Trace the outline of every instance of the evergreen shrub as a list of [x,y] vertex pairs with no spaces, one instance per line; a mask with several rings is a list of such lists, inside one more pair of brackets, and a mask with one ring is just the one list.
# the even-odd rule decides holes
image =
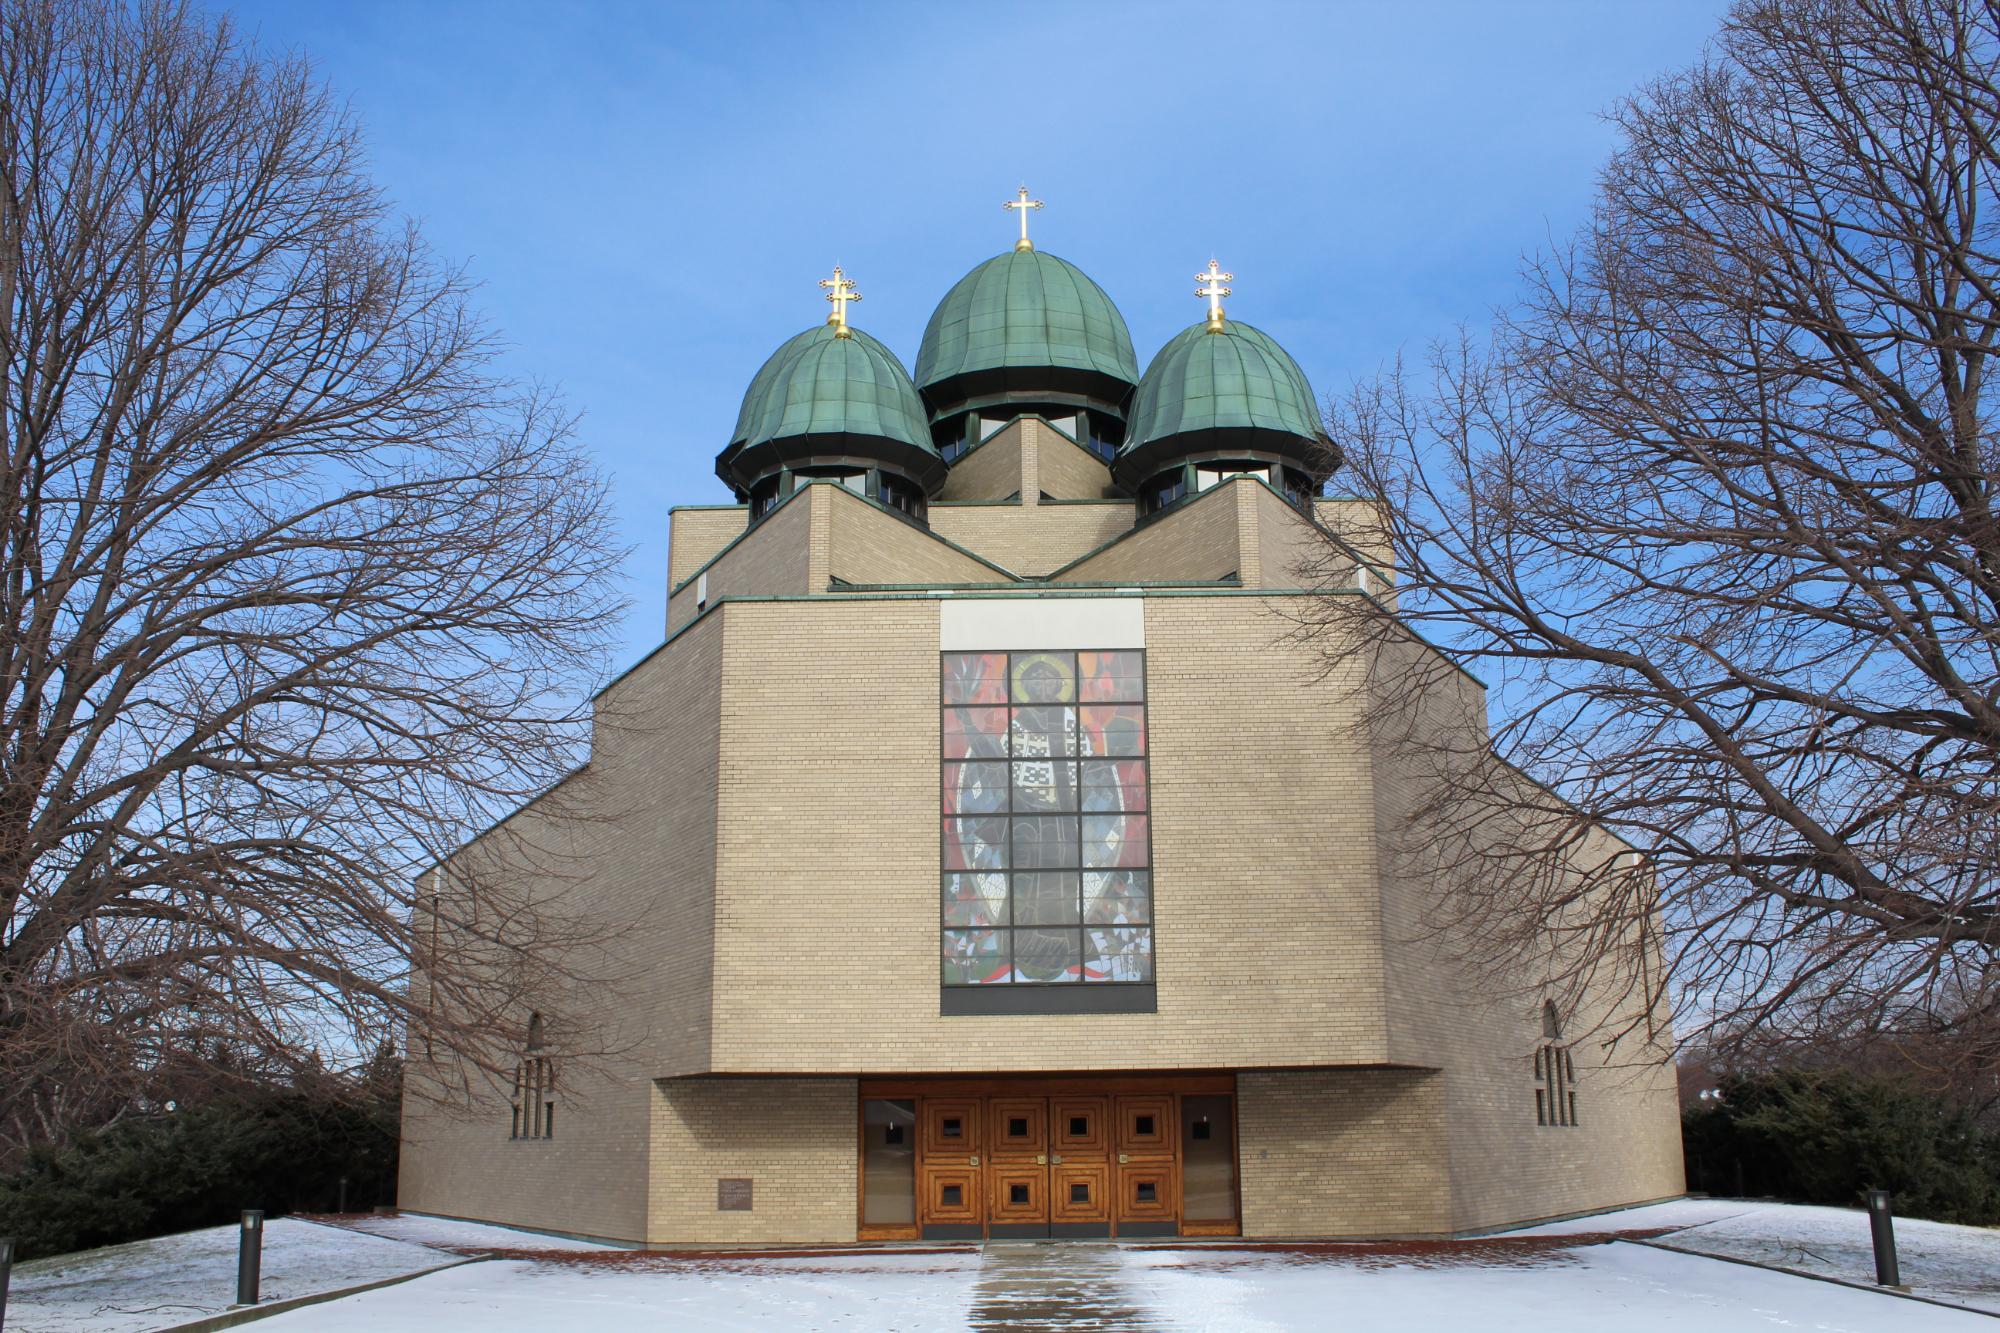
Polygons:
[[1970,1108],[1901,1081],[1840,1070],[1787,1070],[1725,1076],[1718,1097],[1685,1108],[1683,1130],[1690,1188],[1713,1194],[1775,1197],[1810,1203],[1859,1206],[1870,1188],[1888,1189],[1897,1213],[1971,1225],[2000,1223],[2000,1136],[1982,1129]]
[[335,1209],[341,1176],[349,1179],[348,1206],[354,1210],[393,1200],[398,1139],[397,1107],[392,1099],[340,1100],[288,1089],[235,1095],[212,1103],[126,1121],[57,1149],[35,1149],[16,1172],[0,1179],[0,1235],[14,1235],[20,1260],[233,1222],[245,1208],[262,1208],[267,1215]]

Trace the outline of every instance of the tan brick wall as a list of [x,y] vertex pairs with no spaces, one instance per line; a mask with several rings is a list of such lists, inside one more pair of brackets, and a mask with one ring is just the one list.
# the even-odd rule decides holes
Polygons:
[[[1385,862],[1381,847],[1422,795],[1422,780],[1362,725],[1377,706],[1285,640],[1284,601],[1243,593],[1159,594],[1146,598],[1160,1009],[1155,1014],[944,1018],[938,1014],[938,606],[934,598],[801,598],[836,576],[860,583],[982,582],[997,574],[837,487],[813,485],[711,566],[709,595],[793,593],[794,600],[725,602],[605,692],[589,776],[601,787],[600,816],[579,845],[589,873],[551,886],[595,919],[619,923],[617,958],[630,975],[596,1002],[622,1056],[597,1087],[578,1073],[554,1143],[507,1145],[505,1101],[489,1100],[464,1122],[411,1111],[405,1206],[622,1239],[828,1241],[853,1235],[854,1074],[1147,1069],[1242,1069],[1245,1224],[1252,1234],[1402,1234],[1477,1228],[1678,1192],[1679,1150],[1671,1072],[1657,1063],[1635,1078],[1579,1042],[1583,1124],[1563,1131],[1533,1125],[1534,1004],[1469,996],[1424,925],[1441,887]],[[1238,480],[1117,542],[1067,575],[1089,581],[1213,579],[1229,570],[1275,582],[1305,527],[1265,486]],[[938,532],[980,533],[986,550],[1055,546],[1055,526],[1130,523],[1130,505],[937,506]],[[713,1182],[724,1174],[758,1179],[754,1213],[716,1215]],[[1477,730],[1484,698],[1466,681],[1448,725]]]
[[734,539],[744,533],[748,524],[748,506],[723,507],[678,507],[670,511],[668,588],[673,589],[696,572]]
[[1130,501],[1108,501],[1097,503],[1067,503],[1030,506],[981,503],[931,504],[928,517],[934,532],[1023,577],[1041,577],[1101,547],[1132,527],[1136,510]]
[[827,525],[829,577],[853,584],[962,583],[1007,582],[1008,575],[953,547],[937,537],[836,486],[815,485],[815,523]]
[[1178,582],[1214,580],[1233,573],[1241,576],[1245,553],[1237,496],[1240,487],[1254,483],[1234,482],[1222,484],[1173,511],[1140,526],[1104,550],[1062,571],[1064,581],[1117,583],[1125,581]]
[[1348,497],[1326,497],[1315,500],[1314,509],[1320,525],[1336,535],[1392,583],[1395,576],[1394,554],[1385,538],[1380,513],[1373,502]]
[[732,1073],[1188,1068],[1382,1061],[1386,1049],[1369,783],[1365,754],[1315,719],[1331,693],[1296,655],[1264,650],[1283,628],[1258,598],[1151,598],[1147,608],[1160,1011],[1142,1015],[943,1018],[938,1013],[938,610],[934,600],[736,605],[727,609],[718,864],[715,1070]]
[[1086,448],[1045,424],[1037,422],[1034,426],[1038,467],[1038,491],[1055,500],[1071,500],[1113,498],[1117,493],[1112,484],[1109,468]]
[[[1540,978],[1526,959],[1519,973],[1497,977],[1463,965],[1453,952],[1454,937],[1438,923],[1452,911],[1454,880],[1436,880],[1431,870],[1384,852],[1382,881],[1392,1057],[1439,1065],[1450,1132],[1453,1228],[1475,1230],[1678,1194],[1684,1190],[1676,1085],[1665,1044],[1652,1048],[1633,1035],[1607,1051],[1603,1043],[1632,1018],[1617,965],[1603,966],[1580,1011],[1565,1015],[1565,1040],[1578,1070],[1579,1123],[1573,1127],[1536,1124],[1533,1052],[1542,1043]],[[1409,839],[1408,820],[1435,792],[1426,761],[1397,738],[1400,727],[1375,738],[1374,761],[1379,845],[1386,849]],[[1450,673],[1431,680],[1418,724],[1422,729],[1483,732],[1485,691],[1467,677]],[[1392,664],[1380,685],[1393,690],[1407,677]],[[1583,856],[1609,856],[1618,846],[1603,838]],[[1407,644],[1401,657],[1429,660],[1428,650]]]
[[610,952],[578,963],[600,980],[581,995],[556,996],[543,1007],[598,1055],[571,1060],[557,1049],[557,1134],[547,1141],[511,1142],[507,1089],[480,1085],[472,1105],[450,1114],[429,1108],[416,1094],[426,1067],[413,1051],[407,1070],[400,1203],[410,1209],[634,1241],[646,1235],[645,1167],[649,1143],[647,1081],[655,1075],[700,1071],[709,1065],[716,781],[723,626],[720,615],[688,630],[614,685],[600,698],[589,823],[538,828],[550,806],[539,802],[461,854],[507,869],[505,833],[519,833],[535,845],[567,844],[583,854],[547,886]]
[[[793,495],[707,568],[707,591],[710,604],[732,594],[777,595],[824,591],[825,579],[813,580],[811,538],[812,524],[809,495]],[[668,599],[666,633],[671,634],[696,618],[698,586],[690,581]],[[822,491],[824,487],[811,487],[808,491]]]
[[1115,496],[1108,467],[1088,450],[1038,419],[1021,417],[954,462],[937,499],[949,502],[1002,500],[1017,494],[1028,508],[1036,504],[1042,492],[1057,500],[1106,498]]
[[1306,562],[1323,556],[1327,547],[1324,537],[1297,509],[1268,487],[1252,483],[1242,486],[1253,508],[1258,551],[1259,581],[1256,586],[1271,588],[1294,588],[1312,586],[1310,571],[1304,568]]
[[973,500],[1000,500],[1023,491],[1023,478],[1026,422],[1017,420],[983,442],[953,463],[937,499],[950,501]]
[[1445,1116],[1439,1076],[1435,1071],[1380,1069],[1245,1072],[1238,1077],[1237,1103],[1243,1232],[1248,1237],[1288,1237],[1431,1235],[1451,1230],[1451,1201]]
[[[854,1079],[664,1079],[650,1085],[651,1150],[646,1239],[655,1244],[753,1242],[846,1242],[855,1240],[857,1224],[858,1157],[858,1089]],[[716,1183],[723,1178],[752,1180],[751,1211],[720,1211]]]
[[397,1203],[406,1210],[492,1221],[515,1226],[632,1241],[643,1238],[647,1204],[644,1166],[647,1155],[645,1084],[626,1070],[621,1077],[567,1076],[560,1068],[555,1137],[544,1140],[510,1140],[511,1115],[504,1088],[484,1086],[473,1104],[444,1110],[410,1096],[405,1099]]

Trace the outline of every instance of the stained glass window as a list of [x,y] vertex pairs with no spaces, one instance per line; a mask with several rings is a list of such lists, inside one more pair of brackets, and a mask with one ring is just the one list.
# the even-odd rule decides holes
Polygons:
[[951,653],[942,655],[942,978],[945,986],[1149,983],[1154,979],[1144,654],[1135,650]]

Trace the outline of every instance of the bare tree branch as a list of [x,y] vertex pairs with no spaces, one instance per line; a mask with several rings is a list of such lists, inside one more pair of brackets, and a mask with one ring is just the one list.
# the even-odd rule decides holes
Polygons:
[[[1662,910],[1683,1035],[1702,1040],[1813,1040],[1893,1026],[1993,1030],[2000,914],[2000,531],[1989,371],[2000,332],[2000,8],[1984,0],[1743,0],[1702,63],[1647,88],[1612,114],[1624,142],[1604,171],[1594,218],[1569,248],[1530,264],[1525,299],[1491,337],[1437,348],[1425,377],[1398,368],[1333,407],[1334,429],[1357,491],[1379,503],[1380,529],[1350,536],[1393,553],[1397,601],[1326,595],[1301,627],[1337,662],[1384,636],[1419,632],[1492,683],[1501,715],[1493,756],[1445,753],[1417,727],[1398,734],[1433,779],[1423,818],[1454,831],[1507,824],[1506,838],[1452,833],[1428,853],[1469,887],[1451,926],[1474,955],[1498,965],[1555,920],[1576,939],[1555,970],[1572,985],[1638,939],[1655,904]],[[1588,893],[1534,869],[1539,855],[1576,845],[1596,823],[1645,852],[1645,871],[1600,857],[1604,892]],[[1329,548],[1316,573],[1334,593],[1352,558]],[[1408,692],[1393,680],[1380,686],[1386,716]],[[1547,799],[1523,798],[1517,771],[1545,786]]]
[[[497,375],[462,274],[439,265],[366,180],[357,126],[298,59],[271,58],[177,3],[88,5],[0,0],[0,874],[0,1138],[20,1144],[141,1097],[150,1072],[215,1058],[293,1068],[343,1051],[363,1060],[407,1024],[458,1047],[519,1033],[530,993],[560,988],[565,955],[592,935],[506,876],[462,880],[442,901],[450,948],[426,946],[417,873],[497,813],[549,788],[576,766],[585,740],[579,693],[601,670],[615,610],[606,497],[556,404]],[[436,968],[420,1000],[409,991],[417,963]]]

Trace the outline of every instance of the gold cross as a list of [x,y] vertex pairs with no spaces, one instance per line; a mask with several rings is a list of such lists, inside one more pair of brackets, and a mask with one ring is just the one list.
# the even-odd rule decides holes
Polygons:
[[1215,333],[1222,331],[1224,323],[1221,298],[1232,294],[1232,289],[1225,284],[1233,279],[1233,273],[1220,271],[1217,261],[1212,258],[1205,272],[1196,274],[1199,285],[1195,294],[1208,300],[1210,305],[1207,322],[1208,332]]
[[1018,212],[1020,224],[1020,237],[1015,246],[1016,250],[1030,250],[1034,248],[1028,234],[1028,211],[1044,208],[1044,201],[1031,199],[1029,189],[1023,184],[1019,189],[1017,199],[1003,204],[1004,209]]
[[847,324],[846,307],[851,302],[859,302],[863,297],[854,288],[853,282],[845,276],[841,267],[835,265],[832,278],[819,280],[818,286],[830,289],[826,298],[834,307],[827,321],[836,327],[835,338],[847,338],[851,336]]

